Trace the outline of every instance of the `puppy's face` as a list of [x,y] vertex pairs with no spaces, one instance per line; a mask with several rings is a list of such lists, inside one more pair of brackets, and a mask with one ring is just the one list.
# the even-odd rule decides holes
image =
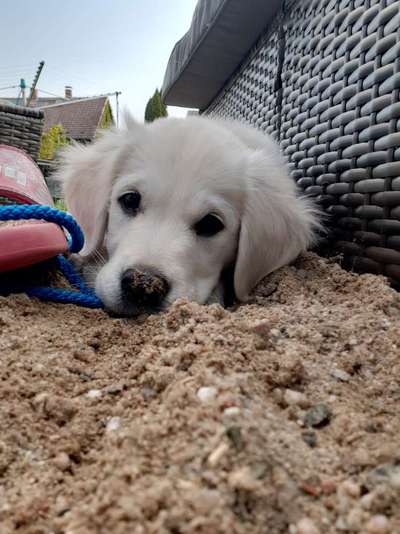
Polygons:
[[245,167],[240,157],[228,158],[221,146],[209,145],[208,137],[197,139],[197,146],[190,147],[191,142],[196,142],[192,135],[185,139],[183,132],[173,132],[175,139],[171,141],[167,136],[172,133],[159,129],[137,149],[123,161],[111,190],[105,241],[108,261],[99,271],[96,281],[96,292],[108,307],[119,313],[135,313],[138,306],[138,293],[133,280],[130,286],[129,281],[137,271],[147,276],[147,283],[156,285],[154,292],[149,291],[149,302],[143,302],[144,307],[162,308],[180,297],[185,297],[204,304],[215,291],[219,292],[219,282],[223,269],[235,259],[243,193],[242,179]]
[[[275,146],[268,140],[275,152],[265,155],[251,138],[242,138],[229,127],[205,119],[193,118],[184,120],[160,120],[147,126],[130,123],[126,130],[107,134],[91,147],[83,149],[70,149],[65,156],[65,166],[61,171],[68,207],[84,228],[86,240],[85,252],[89,257],[102,248],[105,259],[96,270],[94,281],[96,292],[109,310],[121,315],[135,315],[143,311],[156,311],[164,308],[178,298],[184,297],[202,304],[222,297],[221,275],[232,265],[236,295],[243,300],[251,288],[263,275],[296,256],[306,245],[311,235],[308,206],[299,204]],[[269,199],[264,198],[268,193],[263,188],[268,181],[267,168],[284,181],[274,185],[274,177],[270,178]],[[300,221],[306,227],[301,235],[293,226],[293,234],[288,241],[289,224]],[[288,213],[283,201],[292,206]],[[257,140],[266,138],[257,132]],[[274,242],[268,237],[275,232]]]

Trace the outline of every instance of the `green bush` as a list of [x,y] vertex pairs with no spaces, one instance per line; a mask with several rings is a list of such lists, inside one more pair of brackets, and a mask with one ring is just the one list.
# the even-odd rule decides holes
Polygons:
[[49,129],[48,131],[42,134],[41,145],[39,154],[39,158],[45,160],[53,160],[55,156],[57,151],[63,146],[69,143],[64,127],[60,124],[58,124]]
[[65,203],[63,199],[56,199],[55,202],[55,208],[59,209],[57,210],[67,211]]

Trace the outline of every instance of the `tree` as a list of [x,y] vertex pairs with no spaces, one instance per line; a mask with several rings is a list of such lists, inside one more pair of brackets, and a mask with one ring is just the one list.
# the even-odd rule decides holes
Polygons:
[[46,132],[42,134],[41,145],[40,149],[39,158],[45,160],[53,160],[59,148],[69,143],[65,130],[61,124],[59,124],[52,127]]
[[146,106],[145,113],[145,122],[151,122],[158,118],[163,117],[168,117],[167,107],[163,102],[161,97],[161,93],[157,88],[154,94],[149,100]]

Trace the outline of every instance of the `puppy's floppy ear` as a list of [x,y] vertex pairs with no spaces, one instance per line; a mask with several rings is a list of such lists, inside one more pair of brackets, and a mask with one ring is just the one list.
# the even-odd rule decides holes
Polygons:
[[[85,244],[81,254],[86,256],[91,254],[103,243],[107,222],[108,207],[112,185],[118,173],[118,165],[124,152],[132,145],[133,138],[131,129],[134,125],[130,125],[130,131],[116,129],[104,131],[92,145],[80,145],[76,143],[67,147],[60,155],[60,168],[56,175],[55,179],[61,182],[64,196],[68,210],[76,219],[82,228],[85,236]],[[136,123],[138,130],[142,127]]]
[[317,211],[309,200],[297,197],[295,185],[287,173],[285,163],[279,154],[268,154],[260,150],[256,150],[249,154],[248,179],[248,188],[243,208],[236,261],[234,273],[234,286],[236,297],[241,301],[245,301],[251,291],[260,280],[269,273],[293,260],[314,241],[316,229],[320,227],[317,217]]

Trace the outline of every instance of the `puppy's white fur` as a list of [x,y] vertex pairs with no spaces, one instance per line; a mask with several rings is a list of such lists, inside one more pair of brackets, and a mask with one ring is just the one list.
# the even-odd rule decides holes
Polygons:
[[[201,303],[207,302],[219,286],[222,271],[229,265],[234,266],[234,290],[239,301],[245,301],[250,291],[264,276],[294,259],[312,243],[318,223],[315,210],[307,199],[298,196],[278,147],[270,137],[250,127],[237,123],[201,117],[191,117],[184,119],[162,119],[146,125],[137,123],[128,117],[124,129],[108,131],[90,146],[71,146],[65,151],[58,178],[62,181],[67,206],[84,230],[86,241],[82,254],[88,258],[101,249],[107,258],[95,277],[95,290],[107,307],[117,313],[132,313],[122,299],[120,281],[123,271],[139,265],[154,268],[167,278],[171,286],[165,305],[182,296]],[[209,212],[217,214],[223,221],[225,229],[212,237],[198,237],[193,230],[193,225]],[[141,209],[136,217],[130,217],[121,210],[118,200],[123,192],[139,191],[142,197]]]

